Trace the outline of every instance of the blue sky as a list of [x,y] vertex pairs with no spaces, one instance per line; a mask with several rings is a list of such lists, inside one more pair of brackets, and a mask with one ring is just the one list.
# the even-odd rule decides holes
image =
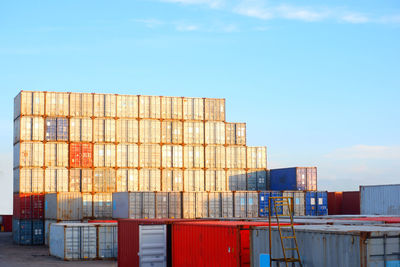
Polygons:
[[319,188],[325,190],[352,190],[363,184],[400,183],[400,133],[399,119],[400,79],[400,3],[396,1],[330,1],[194,0],[96,1],[3,1],[0,10],[0,86],[2,94],[0,101],[0,213],[11,212],[12,184],[12,120],[13,98],[19,90],[70,91],[185,96],[226,97],[228,121],[247,122],[248,144],[268,146],[268,163],[270,168],[290,166],[319,166]]

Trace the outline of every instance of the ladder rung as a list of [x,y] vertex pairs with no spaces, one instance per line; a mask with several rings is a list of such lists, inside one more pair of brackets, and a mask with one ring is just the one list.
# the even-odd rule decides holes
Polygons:
[[295,236],[282,236],[283,239],[295,238]]

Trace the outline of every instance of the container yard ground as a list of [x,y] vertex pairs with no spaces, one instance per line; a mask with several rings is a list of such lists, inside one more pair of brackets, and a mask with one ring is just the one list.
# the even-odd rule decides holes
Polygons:
[[44,246],[20,246],[13,244],[12,239],[12,233],[0,233],[0,267],[17,267],[21,266],[38,267],[44,267],[49,266],[53,267],[64,266],[106,266],[110,267],[113,266],[117,266],[117,261],[107,261],[103,260],[93,261],[63,261],[54,257],[49,256],[48,248]]

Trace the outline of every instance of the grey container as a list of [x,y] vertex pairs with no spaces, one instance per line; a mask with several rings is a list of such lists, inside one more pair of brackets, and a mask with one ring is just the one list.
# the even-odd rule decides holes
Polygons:
[[208,215],[211,218],[219,218],[222,216],[221,209],[221,193],[217,192],[209,192],[208,195],[209,208]]
[[142,214],[143,218],[155,218],[155,212],[156,214],[155,205],[155,193],[153,192],[143,192],[143,199]]
[[[210,200],[207,192],[196,192],[195,195],[196,203],[195,212],[196,218],[204,218],[209,216],[209,208],[210,210],[210,218],[212,213],[213,215],[217,209],[214,204],[215,200],[214,202],[214,197],[210,197]],[[213,203],[209,202],[210,201],[208,200],[213,201]],[[214,194],[212,193],[211,193],[209,194]],[[219,202],[219,197],[218,200]]]
[[143,193],[141,192],[119,192],[117,193],[113,193],[112,217],[117,219],[120,218],[124,218],[137,219],[143,217],[142,213]]
[[112,193],[96,193],[94,194],[93,195],[93,217],[97,219],[108,219],[112,218]]
[[183,212],[182,217],[185,218],[195,218],[196,216],[196,192],[183,192],[182,195],[182,210]]
[[247,203],[247,196],[246,192],[240,191],[236,191],[238,192],[234,192],[234,217],[239,218],[243,218],[247,217],[246,207]]
[[256,192],[247,192],[246,195],[246,216],[250,218],[253,218],[258,217],[258,193]]
[[168,218],[168,193],[166,192],[157,192],[156,195],[156,218]]
[[221,214],[223,218],[232,218],[234,215],[233,193],[231,192],[221,192]]
[[45,195],[45,219],[60,220],[66,221],[73,220],[82,220],[83,216],[82,194],[77,192],[67,192],[65,193],[54,193]]
[[180,218],[182,217],[181,212],[182,205],[181,198],[182,197],[180,192],[169,192],[169,218]]
[[360,208],[361,214],[368,215],[400,215],[400,184],[396,185],[386,185],[364,186],[360,186]]
[[[302,261],[303,267],[325,266],[323,267],[356,266],[377,267],[384,266],[399,266],[400,262],[400,229],[396,227],[364,226],[362,225],[353,226],[333,225],[302,225],[300,226],[295,226],[296,235],[300,254]],[[269,234],[268,227],[253,227],[250,234],[251,260],[251,267],[266,266],[259,263],[264,259],[269,253]],[[281,243],[278,230],[275,226],[272,230],[272,258],[278,258],[283,257]],[[285,247],[294,248],[293,239],[285,239]],[[291,235],[291,230],[287,229],[282,229],[283,236],[287,236]],[[294,256],[291,251],[287,256]]]
[[[283,193],[283,197],[289,197],[293,198],[293,205],[292,203],[293,215],[296,216],[305,216],[305,193],[302,191],[284,191]],[[283,206],[283,215],[289,215],[289,211],[287,207],[288,206]]]

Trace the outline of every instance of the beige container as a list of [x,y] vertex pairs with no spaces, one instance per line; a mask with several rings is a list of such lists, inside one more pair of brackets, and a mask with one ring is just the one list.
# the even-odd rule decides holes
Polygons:
[[208,191],[215,191],[216,189],[216,181],[215,172],[209,171],[207,169],[205,179],[205,190]]
[[214,218],[220,218],[222,215],[221,204],[222,206],[221,199],[221,193],[217,192],[210,192],[208,196],[209,198],[209,217]]
[[35,92],[21,91],[14,99],[14,119],[20,116],[21,115],[44,115],[45,92]]
[[83,218],[92,218],[93,216],[93,194],[91,193],[82,193],[83,214]]
[[183,191],[183,171],[181,170],[171,170],[165,169],[163,170],[162,171],[162,191],[168,192],[173,191]]
[[116,191],[116,171],[113,169],[105,168],[103,169],[99,168],[101,169],[96,169],[94,170],[93,189],[94,192],[104,192],[111,193]]
[[181,192],[169,192],[169,209],[168,207],[169,213],[169,218],[181,218],[182,216],[181,208],[182,202],[181,203],[182,197],[182,196]]
[[69,93],[53,92],[46,92],[45,97],[45,112],[47,116],[69,116]]
[[43,143],[35,142],[36,143],[29,142],[26,142],[22,143],[18,143],[14,145],[14,168],[17,167],[42,167],[44,164],[44,145]]
[[225,121],[225,99],[215,99],[205,98],[204,103],[205,116],[205,120],[210,121]]
[[226,131],[226,144],[229,145],[246,145],[246,124],[244,123],[225,123]]
[[154,195],[156,195],[156,218],[168,218],[168,193],[166,192],[158,192]]
[[225,147],[223,146],[212,146],[210,145],[205,147],[205,162],[206,168],[214,168],[221,169],[225,168]]
[[138,107],[139,109],[138,102],[138,96],[134,95],[117,95],[117,117],[122,118],[138,118]]
[[184,171],[184,191],[205,191],[204,182],[204,171],[202,170],[192,170],[188,169]]
[[41,117],[18,117],[14,122],[14,144],[20,141],[43,141],[44,139],[44,119]]
[[243,190],[247,190],[247,175],[245,170],[228,170],[227,173],[228,186],[229,186],[228,190],[232,191]]
[[140,157],[140,167],[149,168],[159,168],[161,165],[161,146],[157,144],[147,144],[143,145],[140,145],[139,149]]
[[70,93],[70,116],[77,117],[92,117],[93,115],[93,94],[89,93]]
[[69,161],[68,144],[66,143],[54,143],[49,142],[45,143],[45,166],[50,167],[68,167],[69,165]]
[[143,192],[143,208],[142,210],[143,218],[147,219],[148,218],[155,218],[155,210],[156,212],[155,203],[155,193],[153,192]]
[[112,218],[112,193],[96,193],[94,194],[93,195],[93,217],[97,219],[104,218],[104,219],[108,219]]
[[138,155],[139,157],[138,149],[138,145],[134,144],[120,144],[118,145],[117,146],[117,167],[138,167]]
[[183,118],[186,120],[204,120],[204,99],[202,98],[183,98]]
[[51,167],[45,169],[45,181],[44,179],[45,191],[46,193],[65,192],[69,192],[69,178],[68,169],[66,168],[59,168]]
[[115,167],[116,165],[115,158],[116,160],[115,153],[115,145],[113,144],[94,144],[94,166],[97,167]]
[[43,169],[39,168],[23,168],[21,169],[15,169],[13,172],[14,183],[14,188],[13,193],[44,193],[44,173]]
[[139,174],[139,191],[161,191],[161,171],[158,169],[140,169]]
[[83,217],[82,193],[72,192],[64,192],[62,193],[57,193],[45,194],[45,219],[62,220],[68,221],[69,220],[81,220]]
[[70,120],[69,137],[71,142],[90,142],[92,141],[93,129],[93,123],[92,119],[88,118],[71,118]]
[[94,116],[97,117],[116,117],[116,95],[108,94],[94,94]]
[[117,171],[116,186],[116,191],[119,192],[131,192],[138,191],[139,173],[140,172],[136,169],[118,169]]
[[116,138],[117,142],[126,143],[137,143],[139,140],[139,124],[137,120],[133,119],[118,119],[116,123],[117,127],[117,133]]
[[161,101],[159,96],[139,96],[139,117],[142,118],[150,118],[157,119],[161,118]]
[[179,145],[163,145],[162,148],[162,167],[169,168],[179,168],[183,167],[183,147]]
[[160,143],[161,141],[161,122],[158,120],[140,120],[139,126],[140,128],[140,142],[143,143]]
[[204,124],[203,122],[189,121],[185,121],[184,124],[184,143],[187,144],[204,144]]
[[188,145],[184,146],[184,167],[187,168],[204,168],[204,147],[202,146],[197,146]]
[[234,215],[233,195],[233,193],[231,192],[221,192],[221,201],[222,217],[225,218],[232,218]]
[[196,196],[195,192],[183,192],[182,195],[182,208],[183,212],[182,217],[188,219],[192,219],[196,217]]
[[226,172],[223,170],[206,170],[205,174],[206,176],[206,190],[209,191],[226,191]]
[[208,193],[206,192],[196,192],[195,194],[196,198],[196,202],[195,217],[198,218],[204,218],[209,217],[209,202]]
[[94,119],[94,129],[93,133],[95,142],[115,142],[116,125],[115,124],[116,121],[113,119]]
[[217,144],[224,145],[225,143],[225,124],[222,122],[217,122],[209,121],[205,123],[205,143],[208,144]]
[[183,112],[182,97],[164,97],[164,95],[161,99],[161,118],[166,119],[182,119],[183,117]]
[[252,169],[263,169],[267,168],[267,162],[266,147],[247,147],[247,168]]
[[[75,169],[70,169],[69,175],[70,175],[70,191],[73,192],[84,192],[91,193],[93,190],[93,171],[90,169],[77,169],[73,168]],[[72,186],[71,188],[71,184],[74,184],[73,188]],[[79,187],[78,186],[78,182],[79,184],[80,182]]]
[[173,144],[182,144],[183,142],[183,123],[180,121],[162,121],[161,127],[162,125],[161,133],[162,131],[161,141],[162,143]]
[[242,146],[227,146],[226,149],[226,167],[229,168],[238,168],[236,169],[246,168],[246,147]]

